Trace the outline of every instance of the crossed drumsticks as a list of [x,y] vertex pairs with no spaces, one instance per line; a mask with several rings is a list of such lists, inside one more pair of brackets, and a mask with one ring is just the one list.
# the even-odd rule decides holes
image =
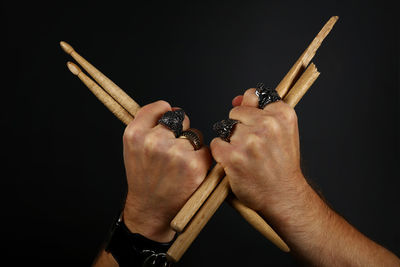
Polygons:
[[[177,262],[182,256],[225,199],[256,229],[264,236],[286,253],[290,251],[289,247],[258,213],[242,204],[230,191],[229,181],[221,165],[216,164],[202,183],[178,213],[171,223],[171,227],[179,234],[167,253],[170,260]],[[102,103],[118,118],[126,125],[132,121],[140,107],[136,102],[119,87],[81,56],[68,44],[62,41],[60,45],[65,52],[73,57],[87,72],[95,81],[82,72],[78,66],[71,62],[67,63],[69,70],[81,80]],[[332,16],[278,85],[276,90],[283,100],[292,107],[296,105],[318,77],[320,73],[311,61],[322,42],[329,33],[338,19],[338,16]]]

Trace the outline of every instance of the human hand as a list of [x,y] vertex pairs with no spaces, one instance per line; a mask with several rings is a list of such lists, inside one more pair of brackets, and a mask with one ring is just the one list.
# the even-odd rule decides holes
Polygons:
[[308,185],[302,174],[300,166],[300,159],[299,138],[296,113],[293,108],[282,101],[269,104],[262,110],[258,108],[258,98],[255,94],[255,89],[248,89],[243,96],[236,97],[232,102],[234,106],[230,113],[229,117],[240,121],[235,127],[229,143],[219,138],[212,139],[211,148],[214,159],[223,166],[228,178],[233,192],[244,204],[270,218],[275,219],[281,219],[285,214],[289,214],[299,195]]
[[241,121],[236,126],[228,143],[219,138],[215,138],[211,144],[212,155],[224,168],[233,191],[240,200],[266,217],[285,240],[294,254],[308,265],[313,266],[399,266],[400,260],[391,252],[366,237],[330,208],[326,204],[308,184],[301,172],[300,165],[299,138],[296,114],[292,108],[281,101],[269,104],[263,110],[257,109],[258,99],[255,93],[255,89],[248,89],[243,96],[235,97],[232,101],[233,108],[229,117]]
[[[162,125],[156,124],[165,112],[172,110],[171,106],[166,101],[157,101],[141,108],[133,120],[127,127],[124,133],[124,159],[128,185],[128,192],[125,207],[123,214],[125,224],[132,232],[136,232],[156,241],[163,242],[171,240],[174,234],[170,226],[170,222],[183,205],[204,179],[211,164],[211,157],[208,147],[203,147],[196,152],[188,140],[175,138],[174,133]],[[189,119],[186,115],[183,124],[183,131],[189,128]]]

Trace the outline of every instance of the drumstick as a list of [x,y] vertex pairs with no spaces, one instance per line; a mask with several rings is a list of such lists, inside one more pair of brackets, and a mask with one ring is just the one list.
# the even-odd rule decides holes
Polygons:
[[77,65],[71,62],[67,62],[67,65],[70,71],[80,79],[90,90],[114,115],[118,118],[125,124],[129,124],[133,119],[132,115],[128,112],[116,101],[98,85],[90,78],[84,73],[81,70]]
[[277,91],[282,98],[285,96],[288,91],[296,81],[296,80],[311,61],[323,41],[330,32],[339,17],[337,16],[332,16],[320,31],[307,48],[302,54],[289,71],[281,81],[276,88]]
[[288,252],[291,250],[288,246],[274,230],[268,224],[258,213],[244,205],[234,196],[231,191],[226,199],[229,204],[243,217],[249,219],[246,219],[249,223],[251,225],[259,232],[270,241],[284,252]]
[[[68,62],[67,65],[69,69],[74,75],[78,76],[81,80],[95,95],[106,107],[122,121],[127,125],[133,118],[125,109],[122,105],[116,101],[106,92],[90,78],[80,70],[78,66],[71,62]],[[251,225],[262,233],[266,237],[276,244],[281,248],[287,246],[265,221],[256,213],[250,209],[241,204],[239,201],[235,201],[236,205],[233,206]],[[216,167],[211,173],[211,175],[221,175],[217,173],[221,171],[223,175],[223,169]],[[281,244],[276,243],[281,241]]]
[[[225,176],[188,224],[185,229],[177,238],[167,252],[169,259],[175,262],[179,261],[194,240],[228,195],[230,191],[230,189],[228,177]],[[261,224],[256,224],[256,222],[264,221],[259,214],[258,214],[237,201],[230,201],[233,207],[235,207],[242,216],[245,215],[247,219],[255,228],[272,242],[284,251],[289,252],[290,250],[283,240],[278,236],[272,228],[267,228]],[[318,76],[319,74],[314,64],[310,64],[310,65],[290,91],[291,93],[290,104],[293,108],[297,102],[298,103],[302,97],[311,86]],[[286,103],[286,98],[283,99]]]
[[119,87],[107,77],[85,59],[76,52],[67,42],[61,41],[60,44],[61,48],[68,54],[72,56],[101,86],[106,92],[110,95],[123,107],[134,117],[136,113],[141,107],[127,94]]
[[[221,180],[225,174],[218,163],[199,187],[192,195],[171,222],[171,227],[178,232],[182,232],[186,226]],[[296,62],[278,85],[276,89],[279,94],[283,99],[296,78],[300,76],[301,73],[309,63],[324,39],[328,34],[337,20],[338,16],[335,16],[330,18],[328,22],[323,27],[308,47],[302,54]]]

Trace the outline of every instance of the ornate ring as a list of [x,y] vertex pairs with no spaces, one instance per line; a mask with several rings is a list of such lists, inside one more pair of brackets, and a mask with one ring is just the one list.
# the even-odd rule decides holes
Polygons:
[[192,128],[190,128],[185,131],[183,131],[179,137],[180,138],[189,140],[189,141],[192,145],[194,149],[194,150],[198,150],[202,147],[203,143],[203,139],[202,135],[199,130]]
[[267,105],[276,101],[281,100],[281,98],[275,89],[266,88],[263,83],[258,83],[256,87],[256,89],[255,93],[259,99],[258,107],[261,109],[262,109]]
[[227,119],[223,120],[214,124],[213,126],[213,130],[217,132],[218,136],[222,139],[227,142],[230,142],[230,138],[232,134],[234,126],[240,121],[236,120],[230,119]]
[[163,125],[173,132],[175,135],[175,137],[179,137],[181,135],[182,131],[182,124],[184,119],[185,113],[182,109],[177,109],[179,110],[165,112],[161,118],[159,119],[158,123]]

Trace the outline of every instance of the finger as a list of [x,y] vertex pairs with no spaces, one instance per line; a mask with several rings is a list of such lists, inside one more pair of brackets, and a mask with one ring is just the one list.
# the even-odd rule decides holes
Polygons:
[[143,129],[147,128],[151,128],[157,125],[158,121],[165,112],[170,111],[171,111],[171,107],[169,103],[165,101],[161,100],[160,100],[147,105],[142,107],[137,113],[132,123],[136,126],[138,126]]
[[216,162],[224,164],[225,160],[230,153],[230,152],[232,149],[232,145],[218,137],[216,138],[215,138],[211,141],[210,146],[212,155]]
[[[177,142],[179,142],[183,143],[188,150],[195,150],[195,145],[193,144],[190,136],[186,136],[182,135],[177,139]],[[203,145],[203,134],[199,130],[194,128],[190,128],[190,131],[194,132],[198,138],[198,140],[193,140],[193,142],[197,142],[200,143],[200,147],[204,146]]]
[[233,98],[232,102],[232,106],[234,107],[242,105],[241,104],[243,99],[243,95],[239,95],[237,96],[234,98]]
[[154,131],[157,135],[163,137],[161,138],[173,139],[177,139],[174,132],[165,126],[166,125],[159,124],[154,127],[153,128],[151,131]]
[[262,115],[263,111],[257,108],[246,106],[239,106],[232,108],[229,114],[229,118],[240,121],[242,124],[249,125],[254,125],[257,121],[259,116]]
[[284,109],[290,108],[290,106],[284,102],[280,100],[266,105],[263,110],[267,112],[267,113],[272,115],[277,112],[279,112],[279,110]]
[[253,88],[246,90],[246,91],[243,96],[243,99],[241,105],[243,106],[258,107],[258,98],[256,94],[255,93],[256,89],[254,88]]
[[[185,116],[183,122],[183,130],[188,130],[186,129],[190,128],[190,120],[185,111]],[[179,107],[172,107],[173,112],[174,111],[182,108]]]
[[[159,134],[164,136],[167,138],[176,138],[175,133],[170,129],[166,126],[162,124],[157,124],[159,125],[155,125],[153,129]],[[185,130],[189,128],[190,126],[190,122],[189,117],[188,117],[185,112],[183,123],[182,121],[182,130]],[[172,108],[170,109],[174,111],[175,111],[182,108],[176,107]]]
[[201,161],[203,165],[202,167],[207,170],[211,167],[212,161],[213,157],[212,159],[210,148],[206,146],[203,146],[202,148],[194,152],[198,155],[199,161],[200,163]]
[[236,124],[232,134],[230,138],[230,144],[234,146],[243,142],[243,138],[248,135],[251,131],[251,126],[244,125],[243,123],[239,123],[237,124]]

